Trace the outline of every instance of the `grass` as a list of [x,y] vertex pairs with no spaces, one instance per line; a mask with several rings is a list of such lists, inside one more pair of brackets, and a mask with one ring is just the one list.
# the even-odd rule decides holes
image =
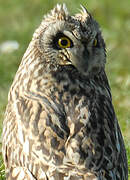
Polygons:
[[[0,135],[2,131],[2,123],[5,109],[7,102],[7,96],[9,88],[11,84],[16,71],[23,55],[30,41],[35,28],[39,25],[42,18],[44,14],[54,6],[57,2],[60,3],[65,2],[68,6],[71,12],[74,13],[78,11],[80,4],[87,6],[89,10],[100,24],[102,29],[107,46],[107,62],[106,69],[109,79],[112,91],[113,98],[113,102],[125,141],[127,151],[128,161],[129,167],[130,165],[130,131],[129,133],[130,125],[130,49],[129,51],[130,45],[130,0],[121,1],[115,0],[116,1],[111,0],[107,1],[103,0],[98,1],[96,0],[70,0],[72,1],[63,0],[65,1],[59,0],[60,1],[54,0],[49,1],[45,0],[33,0],[35,1],[27,0],[21,0],[23,1],[15,0],[12,1],[8,0],[1,0],[0,11],[0,43],[1,43],[7,40],[16,40],[20,44],[20,48],[16,51],[12,53],[8,54],[4,54],[0,53],[0,118]],[[4,179],[3,167],[2,158],[0,154],[0,179]],[[129,179],[130,177],[130,167],[129,168]]]

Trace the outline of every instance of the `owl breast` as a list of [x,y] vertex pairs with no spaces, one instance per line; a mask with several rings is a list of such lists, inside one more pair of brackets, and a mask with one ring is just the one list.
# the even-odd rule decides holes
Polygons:
[[[104,124],[106,125],[107,131],[110,131],[109,122],[109,118],[106,113],[106,121],[102,112],[102,108],[110,108],[109,95],[107,88],[104,87],[102,82],[102,87],[97,87],[97,82],[93,79],[92,83],[89,79],[85,79],[76,71],[68,68],[68,69],[58,72],[52,72],[52,83],[53,81],[52,87],[45,87],[44,88],[45,84],[43,84],[44,89],[50,89],[49,94],[45,92],[44,96],[37,96],[37,98],[41,99],[46,108],[48,115],[45,119],[43,123],[42,112],[40,120],[44,125],[45,126],[39,135],[40,139],[41,147],[34,145],[35,151],[39,154],[40,147],[42,151],[41,156],[48,165],[48,162],[51,166],[55,165],[62,172],[63,168],[67,173],[68,170],[73,170],[76,165],[79,164],[75,171],[81,172],[94,171],[98,168],[101,168],[103,160],[101,161],[99,160],[103,159],[103,149],[102,145],[106,143],[112,144],[111,140],[106,140],[107,134],[104,129]],[[112,162],[108,162],[108,166],[112,169]],[[114,157],[115,154],[110,153],[110,156]],[[74,78],[74,76],[78,76],[78,78]],[[45,158],[45,154],[48,156]],[[50,84],[46,84],[47,86]]]

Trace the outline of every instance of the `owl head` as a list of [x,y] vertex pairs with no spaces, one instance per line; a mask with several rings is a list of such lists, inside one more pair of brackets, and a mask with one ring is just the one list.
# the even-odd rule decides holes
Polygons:
[[85,7],[81,7],[81,12],[73,16],[69,15],[68,11],[64,3],[62,6],[58,4],[51,12],[44,17],[40,26],[36,31],[33,38],[38,40],[38,48],[43,55],[43,58],[46,63],[51,64],[55,67],[61,67],[70,66],[75,69],[80,73],[86,75],[93,75],[98,74],[105,65],[106,60],[105,45],[104,41],[102,37],[100,29],[98,24],[89,13]]

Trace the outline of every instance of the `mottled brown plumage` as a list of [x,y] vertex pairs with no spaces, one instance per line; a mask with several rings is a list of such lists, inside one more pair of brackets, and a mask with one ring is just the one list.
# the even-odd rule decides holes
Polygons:
[[57,5],[49,14],[45,16],[41,24],[35,32],[31,42],[24,56],[17,72],[9,93],[7,108],[3,125],[3,154],[6,170],[7,179],[10,180],[98,180],[128,180],[127,161],[123,140],[113,107],[110,89],[105,71],[106,56],[105,45],[98,24],[83,6],[82,11],[74,16],[70,16],[65,5]]

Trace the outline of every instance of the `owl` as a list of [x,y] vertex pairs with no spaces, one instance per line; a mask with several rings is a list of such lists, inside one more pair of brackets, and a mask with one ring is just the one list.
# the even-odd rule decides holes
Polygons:
[[128,180],[128,175],[126,153],[122,136],[112,103],[111,92],[105,71],[106,55],[105,44],[98,24],[85,7],[81,7],[81,11],[73,16],[69,15],[68,11],[65,4],[60,5],[58,4],[43,19],[40,25],[33,34],[33,37],[24,55],[9,92],[8,99],[8,103],[3,124],[3,147],[2,151],[6,170],[6,176],[7,180]]

